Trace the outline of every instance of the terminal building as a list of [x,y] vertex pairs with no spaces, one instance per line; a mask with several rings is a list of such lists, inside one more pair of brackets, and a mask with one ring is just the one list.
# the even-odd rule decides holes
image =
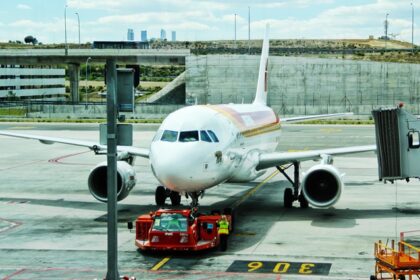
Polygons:
[[65,91],[65,69],[59,68],[35,67],[19,65],[0,65],[0,100],[55,100],[62,101],[66,100]]

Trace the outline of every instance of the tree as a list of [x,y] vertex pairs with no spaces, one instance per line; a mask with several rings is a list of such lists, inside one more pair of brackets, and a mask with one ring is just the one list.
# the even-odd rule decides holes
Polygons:
[[26,44],[33,43],[31,44],[36,45],[38,42],[36,38],[31,35],[29,35],[25,37],[24,40]]
[[24,38],[24,42],[28,44],[28,43],[32,43],[32,42],[34,38],[33,36],[29,35]]

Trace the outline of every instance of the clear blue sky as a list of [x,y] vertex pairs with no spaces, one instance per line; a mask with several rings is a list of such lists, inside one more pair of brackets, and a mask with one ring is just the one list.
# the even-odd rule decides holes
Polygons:
[[413,2],[415,17],[415,43],[420,44],[420,19],[420,0],[354,0],[350,1],[336,0],[252,0],[202,0],[153,0],[147,1],[135,0],[9,0],[2,1],[0,13],[0,41],[21,40],[27,35],[33,35],[40,41],[45,43],[64,42],[64,8],[67,3],[67,25],[69,42],[77,42],[78,34],[76,11],[80,16],[82,42],[98,40],[126,40],[127,28],[134,28],[135,40],[140,40],[140,30],[148,30],[148,38],[159,37],[161,28],[166,29],[168,38],[171,30],[177,30],[177,40],[205,40],[232,39],[234,35],[234,14],[237,13],[237,39],[248,39],[248,6],[251,10],[251,39],[263,38],[265,23],[270,22],[270,38],[317,38],[321,39],[336,38],[366,38],[370,35],[377,37],[384,34],[383,22],[387,13],[389,13],[389,34],[395,35],[397,39],[411,41],[411,2]]

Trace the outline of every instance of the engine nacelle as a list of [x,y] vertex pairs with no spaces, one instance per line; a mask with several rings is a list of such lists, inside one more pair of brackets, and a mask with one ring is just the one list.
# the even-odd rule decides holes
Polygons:
[[[90,174],[88,178],[88,182],[89,190],[93,196],[93,197],[102,202],[107,202],[107,162],[102,162],[93,169]],[[134,169],[131,165],[124,161],[117,161],[117,199],[118,201],[122,200],[127,197],[129,193],[136,184],[136,174]]]
[[339,172],[337,168],[329,164],[320,164],[314,166],[310,168],[304,176],[302,182],[302,190],[304,195],[310,204],[316,207],[324,208],[329,207],[335,204],[339,199],[341,195],[344,185],[342,180],[342,176]]

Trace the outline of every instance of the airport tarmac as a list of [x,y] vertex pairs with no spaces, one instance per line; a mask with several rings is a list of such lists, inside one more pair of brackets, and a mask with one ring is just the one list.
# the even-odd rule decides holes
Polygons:
[[[280,174],[261,184],[275,169],[269,169],[266,174],[254,182],[245,184],[223,184],[208,190],[200,203],[204,210],[216,208],[221,209],[240,200],[253,188],[258,186],[258,190],[238,206],[236,230],[229,240],[229,246],[226,252],[216,250],[198,253],[156,254],[139,252],[134,244],[134,233],[127,229],[126,222],[134,219],[140,214],[154,210],[154,191],[159,182],[153,177],[147,159],[137,158],[136,165],[138,184],[128,198],[119,203],[119,267],[121,275],[135,276],[139,279],[209,279],[213,278],[234,279],[367,279],[374,271],[373,245],[375,241],[396,239],[400,231],[420,230],[420,183],[416,180],[385,184],[378,181],[376,156],[374,152],[334,158],[334,164],[345,176],[346,187],[339,202],[331,209],[299,209],[297,203],[293,209],[283,209],[283,189],[290,185]],[[87,180],[90,170],[97,164],[106,160],[104,156],[96,156],[85,148],[58,144],[44,145],[35,141],[0,136],[0,279],[102,279],[106,272],[106,205],[95,200],[88,191]],[[285,125],[279,149],[287,151],[370,144],[375,144],[374,126],[349,126]],[[34,134],[93,140],[98,139],[97,124],[64,124],[0,123],[0,129]],[[158,125],[135,125],[135,146],[147,148]],[[302,163],[303,172],[315,162]],[[188,206],[188,200],[182,197],[182,204]]]

